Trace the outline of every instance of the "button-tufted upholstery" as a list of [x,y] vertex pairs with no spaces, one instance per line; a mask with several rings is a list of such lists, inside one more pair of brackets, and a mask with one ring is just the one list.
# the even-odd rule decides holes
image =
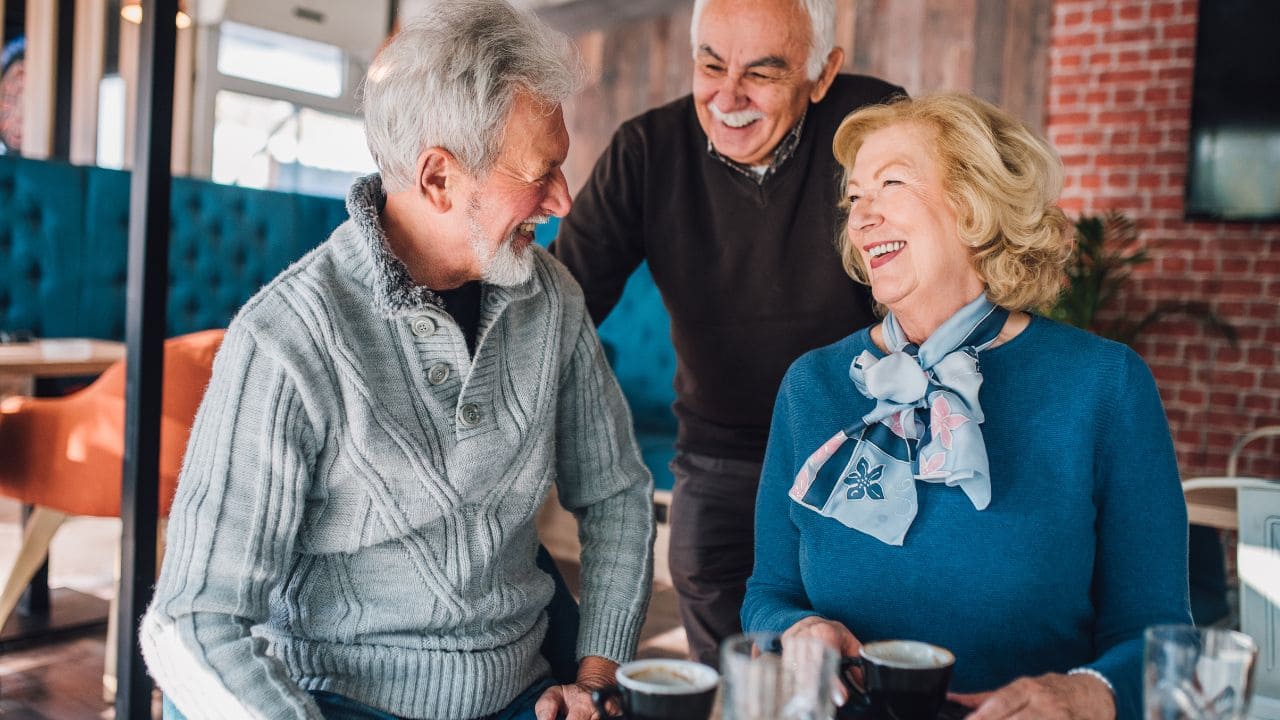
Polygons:
[[[242,304],[260,287],[327,236],[346,216],[340,200],[240,188],[186,178],[173,180],[171,200],[170,283],[167,316],[168,336],[226,325]],[[97,337],[120,338],[124,334],[123,311],[126,295],[129,174],[100,168],[86,168],[87,178],[85,238],[87,246],[102,253],[85,269],[84,307],[121,308],[119,313],[107,313],[88,319],[80,334]]]
[[[30,330],[41,337],[86,337],[124,339],[130,176],[125,172],[0,155],[0,330]],[[173,179],[171,209],[170,282],[166,336],[171,336],[226,326],[244,301],[289,264],[323,241],[347,216],[341,200],[225,186],[187,178]],[[599,330],[634,416],[642,451],[660,489],[669,489],[673,483],[667,465],[672,455],[677,422],[671,412],[675,360],[670,341],[669,319],[645,265],[633,275],[617,307]],[[559,226],[555,221],[539,227],[539,242],[547,245]]]
[[[0,329],[28,329],[43,337],[79,336],[115,339],[124,338],[130,176],[125,172],[4,156],[0,158]],[[287,265],[324,240],[346,216],[342,201],[226,186],[184,177],[173,180],[171,204],[170,277],[167,336],[225,326],[244,301]]]
[[83,255],[76,239],[81,236],[84,198],[84,173],[68,171],[68,167],[0,156],[0,330],[29,330],[39,336],[65,336],[74,334],[80,309],[77,296]]

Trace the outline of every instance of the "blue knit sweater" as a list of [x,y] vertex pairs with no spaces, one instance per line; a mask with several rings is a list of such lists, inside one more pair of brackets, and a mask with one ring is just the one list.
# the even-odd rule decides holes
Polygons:
[[793,502],[786,494],[805,459],[835,432],[873,408],[848,379],[849,362],[865,349],[882,357],[866,330],[800,357],[788,372],[777,400],[757,505],[756,559],[742,614],[745,629],[778,632],[813,613],[844,623],[862,642],[891,638],[921,639],[949,648],[958,656],[951,689],[962,693],[995,689],[1018,677],[1090,666],[1114,684],[1119,718],[1140,717],[1142,630],[1151,624],[1188,622],[1187,520],[1167,421],[1149,369],[1129,348],[1036,316],[1028,328],[1014,339],[981,355],[983,431],[990,459],[992,504],[979,513],[959,489],[918,481],[919,512],[901,548],[885,544]]

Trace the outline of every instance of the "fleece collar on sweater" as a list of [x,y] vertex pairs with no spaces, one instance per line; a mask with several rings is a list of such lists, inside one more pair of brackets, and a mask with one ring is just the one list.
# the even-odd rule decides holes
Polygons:
[[[440,295],[429,288],[415,283],[406,266],[391,250],[381,223],[380,214],[386,203],[386,196],[380,176],[376,173],[356,179],[348,192],[346,206],[363,252],[372,264],[371,285],[375,310],[382,316],[389,319],[419,313],[430,306],[447,312],[446,305]],[[533,295],[538,290],[537,271],[530,279],[515,287],[503,287],[485,283],[485,305],[501,304]]]

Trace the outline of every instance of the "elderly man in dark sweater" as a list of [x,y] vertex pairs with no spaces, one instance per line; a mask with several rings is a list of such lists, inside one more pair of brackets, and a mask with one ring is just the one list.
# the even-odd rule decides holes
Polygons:
[[834,43],[834,0],[697,0],[691,30],[695,67],[692,94],[626,122],[617,132],[573,206],[552,249],[581,283],[592,318],[602,322],[616,303],[630,274],[646,258],[670,314],[677,359],[675,412],[679,420],[669,563],[693,657],[716,666],[718,642],[738,631],[744,584],[752,568],[753,507],[775,394],[787,368],[801,353],[830,343],[874,320],[867,292],[844,273],[834,246],[838,225],[838,168],[830,148],[835,130],[844,115],[863,105],[887,100],[902,89],[871,77],[836,74],[845,55]]

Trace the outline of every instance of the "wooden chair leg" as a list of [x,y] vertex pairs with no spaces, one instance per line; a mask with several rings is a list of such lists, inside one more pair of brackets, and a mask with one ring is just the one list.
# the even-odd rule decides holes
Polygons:
[[25,524],[22,545],[0,596],[0,628],[6,622],[16,606],[23,592],[40,567],[48,557],[51,540],[58,529],[67,518],[68,514],[41,506],[35,506]]
[[121,564],[120,553],[116,552],[114,563],[114,579],[113,586],[115,590],[112,594],[110,601],[104,657],[104,666],[102,679],[103,689],[103,699],[106,704],[114,704],[117,688],[116,660],[118,631],[117,626],[117,617],[119,590],[121,575]]

